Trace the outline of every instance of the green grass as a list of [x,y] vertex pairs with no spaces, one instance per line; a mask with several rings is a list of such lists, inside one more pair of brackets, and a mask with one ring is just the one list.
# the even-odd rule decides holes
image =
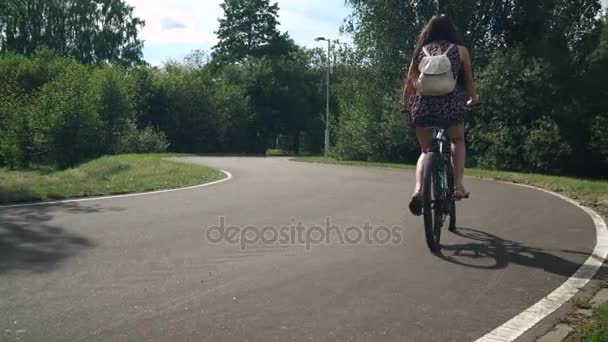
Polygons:
[[54,199],[59,199],[140,192],[196,185],[220,179],[225,176],[219,171],[197,165],[164,160],[163,158],[174,156],[169,154],[148,154],[144,155],[124,155],[103,157],[83,164],[75,168],[59,171],[49,168],[39,167],[34,169],[13,171],[0,168],[0,204],[27,202]]
[[[481,178],[500,180],[516,183],[531,185],[562,193],[579,201],[583,204],[589,206],[596,208],[605,215],[608,215],[608,180],[593,180],[579,179],[570,177],[552,176],[536,174],[511,172],[477,169],[466,169],[466,175]],[[391,163],[381,163],[354,161],[343,161],[332,158],[324,157],[300,157],[292,159],[296,161],[332,164],[373,167],[381,167],[405,169],[415,169],[414,165]]]
[[293,153],[292,153],[288,151],[277,149],[270,149],[266,151],[266,156],[270,157],[289,156],[293,156]]
[[[268,157],[294,157],[296,156],[294,152],[286,150],[276,149],[268,149],[266,152],[265,156]],[[304,156],[308,157],[312,155],[305,153],[300,153],[300,156]]]
[[593,314],[590,319],[582,321],[575,329],[574,339],[577,341],[592,342],[608,342],[608,303],[604,303],[597,306],[593,309]]

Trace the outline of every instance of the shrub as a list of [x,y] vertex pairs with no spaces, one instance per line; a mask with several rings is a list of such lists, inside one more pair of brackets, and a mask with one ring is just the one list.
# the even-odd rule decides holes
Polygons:
[[118,139],[116,143],[116,152],[121,154],[132,153],[154,153],[165,152],[170,145],[165,135],[162,131],[156,130],[149,126],[140,130],[132,120],[127,123],[127,128]]
[[524,143],[523,149],[526,162],[530,165],[530,170],[544,172],[555,171],[559,168],[564,157],[568,155],[571,151],[570,147],[567,143],[562,141],[559,128],[555,122],[550,117],[544,117],[534,122],[529,130]]
[[37,151],[40,156],[45,156],[60,167],[71,167],[85,160],[99,156],[102,150],[103,132],[103,124],[97,112],[98,96],[91,84],[89,70],[85,67],[74,62],[57,79],[44,85],[35,105],[33,124]]
[[0,110],[0,166],[4,165],[12,168],[29,166],[33,158],[34,146],[34,133],[32,127],[32,112],[33,108],[31,96],[14,94],[10,95],[0,96],[0,101],[4,104]]
[[103,154],[110,154],[115,153],[117,147],[116,143],[121,135],[126,131],[129,120],[133,119],[133,102],[129,93],[130,88],[128,83],[129,79],[124,76],[126,72],[118,67],[106,67],[95,70],[96,91],[99,95],[98,111],[102,124],[103,135],[101,143]]
[[354,109],[350,112],[344,113],[341,118],[341,122],[337,134],[337,143],[335,147],[336,152],[340,159],[368,161],[372,159],[373,153],[375,149],[374,143],[374,139],[377,139],[377,128],[365,113]]

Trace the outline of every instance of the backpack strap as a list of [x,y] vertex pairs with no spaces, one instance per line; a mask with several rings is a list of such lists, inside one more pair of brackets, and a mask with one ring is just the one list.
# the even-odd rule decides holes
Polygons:
[[431,57],[431,54],[429,52],[426,47],[423,47],[422,49],[424,53],[427,57]]
[[451,44],[443,54],[443,55],[447,55],[450,50],[454,47],[454,44]]

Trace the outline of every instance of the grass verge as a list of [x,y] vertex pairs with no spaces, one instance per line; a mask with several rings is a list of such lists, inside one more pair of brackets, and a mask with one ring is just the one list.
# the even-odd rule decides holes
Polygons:
[[46,168],[36,168],[28,170],[19,170],[15,171],[0,169],[0,204],[31,202],[49,200],[142,192],[196,185],[221,179],[225,176],[219,171],[197,165],[164,160],[163,158],[176,156],[171,154],[146,154],[144,155],[124,155],[103,157],[83,164],[75,168],[59,171]]
[[593,308],[593,313],[591,318],[582,321],[576,326],[573,334],[566,340],[570,342],[603,342],[608,341],[608,303],[603,303]]
[[268,149],[265,154],[266,157],[294,157],[298,156],[307,157],[311,157],[315,156],[313,154],[305,153],[301,153],[298,155],[291,151],[278,149]]
[[[466,175],[475,177],[499,180],[535,186],[543,188],[560,193],[575,199],[585,205],[596,209],[605,216],[608,216],[608,181],[604,180],[590,180],[567,177],[553,176],[535,174],[476,169],[466,169]],[[381,167],[405,169],[414,169],[415,165],[411,165],[392,163],[382,163],[351,161],[343,161],[332,158],[324,157],[300,157],[291,159],[295,161],[318,163],[359,166],[372,167]]]

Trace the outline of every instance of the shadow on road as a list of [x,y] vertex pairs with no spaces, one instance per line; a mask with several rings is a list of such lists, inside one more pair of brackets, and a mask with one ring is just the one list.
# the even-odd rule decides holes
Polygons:
[[437,255],[443,260],[466,267],[493,270],[506,268],[510,264],[515,264],[542,269],[550,273],[568,277],[572,275],[581,267],[582,263],[576,263],[551,253],[562,254],[579,254],[589,256],[588,253],[567,250],[551,251],[527,246],[523,243],[504,239],[488,233],[469,228],[459,228],[454,234],[470,241],[465,243],[450,245],[442,245],[442,252]]
[[0,209],[0,274],[18,270],[41,272],[50,271],[66,258],[74,256],[86,248],[91,248],[95,245],[93,241],[77,234],[67,232],[62,228],[51,223],[52,219],[59,213],[66,214],[84,214],[105,211],[116,211],[121,209],[113,208],[101,208],[90,204],[86,205],[75,203],[68,203],[42,206]]

